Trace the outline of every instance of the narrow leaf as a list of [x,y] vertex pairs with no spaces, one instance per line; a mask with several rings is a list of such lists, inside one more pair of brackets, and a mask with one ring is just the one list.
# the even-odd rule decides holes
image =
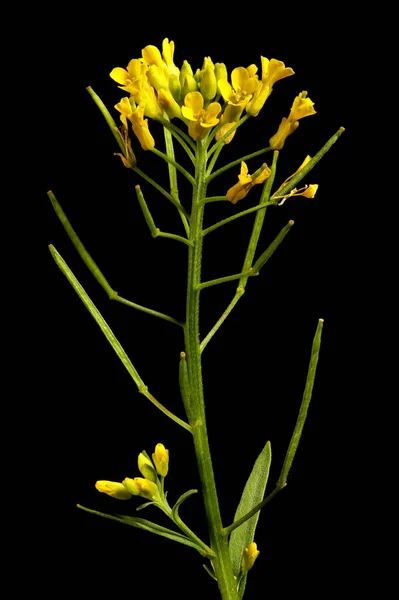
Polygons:
[[181,495],[175,504],[172,509],[172,516],[174,521],[179,520],[178,510],[183,501],[185,500],[192,495],[199,492],[195,489],[191,489]]
[[90,509],[78,504],[77,507],[89,513],[99,516],[122,523],[150,532],[194,548],[203,555],[203,551],[196,544],[186,537],[174,531],[142,518],[120,515],[111,515]]
[[[257,505],[263,499],[268,479],[271,461],[271,446],[268,441],[256,460],[251,473],[244,488],[241,499],[234,517],[234,522],[242,517]],[[231,532],[229,544],[230,556],[232,561],[233,571],[234,575],[238,577],[240,570],[242,557],[244,550],[254,539],[255,531],[259,517],[259,511],[253,516]]]

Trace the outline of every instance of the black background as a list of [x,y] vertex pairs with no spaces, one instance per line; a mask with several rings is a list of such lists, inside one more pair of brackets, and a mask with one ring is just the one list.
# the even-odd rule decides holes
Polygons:
[[[201,567],[201,557],[183,546],[79,511],[76,503],[107,512],[133,512],[137,499],[125,504],[99,494],[93,486],[97,479],[119,480],[137,475],[136,456],[144,448],[150,453],[160,440],[170,451],[170,473],[166,481],[171,502],[188,489],[200,487],[189,434],[167,419],[139,393],[94,322],[52,260],[46,245],[55,245],[116,334],[152,393],[176,414],[183,416],[178,385],[178,358],[184,341],[178,327],[109,301],[75,251],[52,210],[45,191],[52,189],[85,245],[113,287],[126,298],[183,319],[187,250],[175,241],[151,238],[136,202],[134,186],[140,182],[158,228],[182,234],[181,223],[173,206],[121,165],[113,137],[85,88],[90,84],[111,110],[122,94],[108,74],[114,66],[124,66],[148,44],[160,45],[166,35],[176,43],[175,62],[179,67],[185,58],[196,68],[208,54],[216,62],[226,62],[228,69],[260,62],[260,55],[279,58],[297,74],[278,83],[259,116],[242,127],[220,156],[219,165],[266,146],[300,90],[308,90],[318,114],[304,119],[281,153],[276,182],[282,182],[309,155],[313,155],[343,125],[347,130],[306,181],[320,184],[316,199],[294,198],[268,212],[258,251],[263,250],[290,218],[295,220],[294,228],[258,278],[248,282],[246,294],[204,352],[204,381],[210,441],[224,524],[230,523],[251,466],[267,440],[271,439],[273,458],[268,491],[277,479],[301,400],[311,345],[318,318],[325,318],[322,349],[311,408],[287,488],[262,512],[255,539],[261,554],[249,578],[246,596],[249,600],[276,593],[285,598],[298,589],[313,599],[340,587],[353,541],[342,499],[348,467],[341,461],[349,430],[345,417],[348,398],[341,388],[345,376],[346,316],[351,310],[348,284],[350,269],[350,213],[346,191],[351,154],[353,83],[342,65],[348,60],[349,28],[331,11],[328,20],[314,15],[317,26],[260,11],[225,22],[221,10],[217,18],[196,11],[178,24],[172,13],[151,20],[152,7],[145,16],[115,7],[106,26],[60,13],[47,14],[39,56],[38,155],[39,276],[41,283],[40,355],[35,375],[43,394],[30,415],[37,425],[27,463],[40,481],[39,503],[44,514],[37,531],[47,549],[44,563],[34,573],[47,587],[49,571],[62,591],[102,598],[111,594],[156,598],[160,592],[172,598],[218,598],[216,585]],[[203,281],[240,271],[253,219],[250,215],[206,237]],[[201,329],[204,336],[233,297],[235,282],[205,290],[201,299]],[[256,188],[236,207],[215,202],[206,209],[206,225],[257,203],[260,191]],[[200,494],[188,500],[181,513],[191,527],[207,540]],[[133,139],[139,167],[166,185],[166,168],[158,157],[143,152]],[[221,195],[236,182],[237,168],[214,181],[208,192]],[[162,128],[149,122],[158,147],[162,149]],[[150,507],[143,518],[165,521]],[[182,184],[181,199],[189,207],[188,189]]]

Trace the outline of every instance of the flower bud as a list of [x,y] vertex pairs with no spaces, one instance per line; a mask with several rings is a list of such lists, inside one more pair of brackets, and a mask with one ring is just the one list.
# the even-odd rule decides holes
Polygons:
[[128,491],[122,483],[102,480],[96,482],[95,486],[98,491],[106,494],[112,497],[117,499],[126,500],[130,499],[132,494]]
[[125,478],[122,483],[123,487],[132,495],[139,495],[140,493],[140,489],[136,483],[135,484],[135,479],[131,478]]
[[155,446],[155,451],[152,456],[158,474],[164,477],[168,474],[169,455],[169,451],[165,448],[163,444],[159,443]]
[[226,65],[223,63],[216,63],[215,66],[215,74],[217,82],[219,82],[219,80],[228,80],[228,75]]
[[180,81],[178,76],[173,74],[169,76],[168,82],[169,88],[172,94],[174,99],[179,103],[181,101],[182,91]]
[[180,71],[180,82],[182,86],[184,81],[184,80],[187,75],[193,76],[193,71],[191,66],[188,62],[187,60],[184,60],[182,67]]
[[247,573],[253,566],[255,561],[260,553],[257,549],[257,545],[255,542],[251,542],[247,548],[246,547],[244,551],[241,565],[241,569],[243,573]]
[[160,105],[166,112],[171,119],[175,117],[180,117],[181,114],[181,110],[179,105],[174,98],[170,90],[164,89],[160,89],[158,93],[158,101]]
[[140,453],[138,457],[138,466],[139,470],[144,477],[149,480],[155,483],[157,480],[157,476],[153,465],[151,461],[146,457],[144,453]]
[[193,76],[188,74],[184,77],[182,84],[182,99],[184,99],[187,94],[191,92],[197,91],[197,84]]
[[202,75],[200,85],[200,91],[206,102],[207,101],[213,100],[217,92],[217,82],[214,70],[215,69],[209,66],[203,71],[202,70]]
[[168,88],[168,79],[163,69],[155,65],[151,65],[147,73],[148,80],[153,87],[158,91],[163,88]]
[[135,495],[139,495],[151,500],[159,501],[160,499],[159,493],[157,485],[153,482],[143,478],[137,477],[133,479],[127,478],[123,481],[123,484],[129,492]]

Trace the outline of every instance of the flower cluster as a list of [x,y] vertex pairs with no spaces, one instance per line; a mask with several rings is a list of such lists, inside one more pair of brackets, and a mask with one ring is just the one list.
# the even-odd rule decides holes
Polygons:
[[155,502],[161,502],[164,500],[163,483],[163,478],[168,474],[169,458],[169,452],[162,443],[158,443],[152,456],[152,462],[145,451],[141,452],[138,457],[138,468],[143,477],[125,478],[121,483],[117,482],[102,480],[96,482],[95,486],[97,490],[110,496],[117,499],[126,500],[138,495]]
[[[295,73],[278,60],[261,57],[262,74],[260,79],[257,73],[258,67],[254,64],[246,67],[237,67],[232,71],[230,84],[225,64],[221,63],[214,64],[210,57],[205,57],[202,67],[194,72],[190,64],[185,59],[180,69],[174,63],[174,42],[164,38],[162,45],[162,54],[156,46],[148,45],[142,51],[142,57],[130,61],[126,69],[119,67],[113,69],[110,74],[111,78],[119,84],[120,89],[127,93],[115,107],[119,111],[124,135],[128,128],[128,120],[143,150],[151,150],[156,144],[149,130],[148,119],[161,120],[166,114],[169,119],[178,118],[184,122],[192,139],[196,141],[205,138],[211,128],[220,124],[216,134],[217,140],[224,136],[240,119],[244,110],[251,116],[257,116],[272,91],[274,83]],[[235,131],[225,139],[225,143],[230,142],[234,135]],[[218,102],[221,97],[224,101],[224,107]]]

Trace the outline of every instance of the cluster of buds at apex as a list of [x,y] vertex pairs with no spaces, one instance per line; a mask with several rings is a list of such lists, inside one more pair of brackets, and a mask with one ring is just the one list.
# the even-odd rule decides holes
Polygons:
[[257,545],[255,542],[251,542],[248,547],[244,549],[243,557],[242,558],[241,569],[243,573],[247,573],[253,566],[257,558],[260,553],[257,549]]
[[[127,121],[131,122],[133,131],[138,139],[143,150],[152,150],[155,144],[145,117],[156,120],[162,118],[165,112],[170,119],[179,118],[188,126],[190,136],[196,141],[206,137],[210,129],[221,122],[222,126],[216,133],[216,141],[226,134],[240,118],[245,109],[250,116],[257,116],[271,92],[274,84],[279,80],[294,74],[292,69],[279,60],[261,57],[262,73],[261,79],[257,73],[258,67],[254,64],[233,69],[230,84],[225,63],[214,63],[210,57],[205,57],[202,66],[194,72],[188,61],[184,60],[180,69],[174,63],[174,42],[165,37],[162,44],[162,52],[155,46],[149,45],[142,49],[142,58],[132,59],[126,68],[116,67],[110,72],[110,77],[117,82],[122,90],[131,95],[116,105],[123,123],[127,129]],[[223,142],[228,144],[236,134],[234,130]],[[220,94],[226,103],[223,109],[217,101]],[[187,101],[187,96],[194,93],[199,95]],[[130,102],[130,108],[127,112],[128,107],[126,101]],[[193,114],[186,114],[193,109]]]
[[126,478],[121,482],[115,482],[102,480],[96,482],[95,486],[97,490],[114,498],[126,500],[134,496],[141,496],[149,500],[157,502],[162,502],[164,498],[163,493],[163,485],[157,476],[164,477],[168,474],[169,458],[169,452],[162,443],[158,443],[152,456],[154,461],[153,463],[145,451],[141,452],[138,457],[138,468],[143,477]]

